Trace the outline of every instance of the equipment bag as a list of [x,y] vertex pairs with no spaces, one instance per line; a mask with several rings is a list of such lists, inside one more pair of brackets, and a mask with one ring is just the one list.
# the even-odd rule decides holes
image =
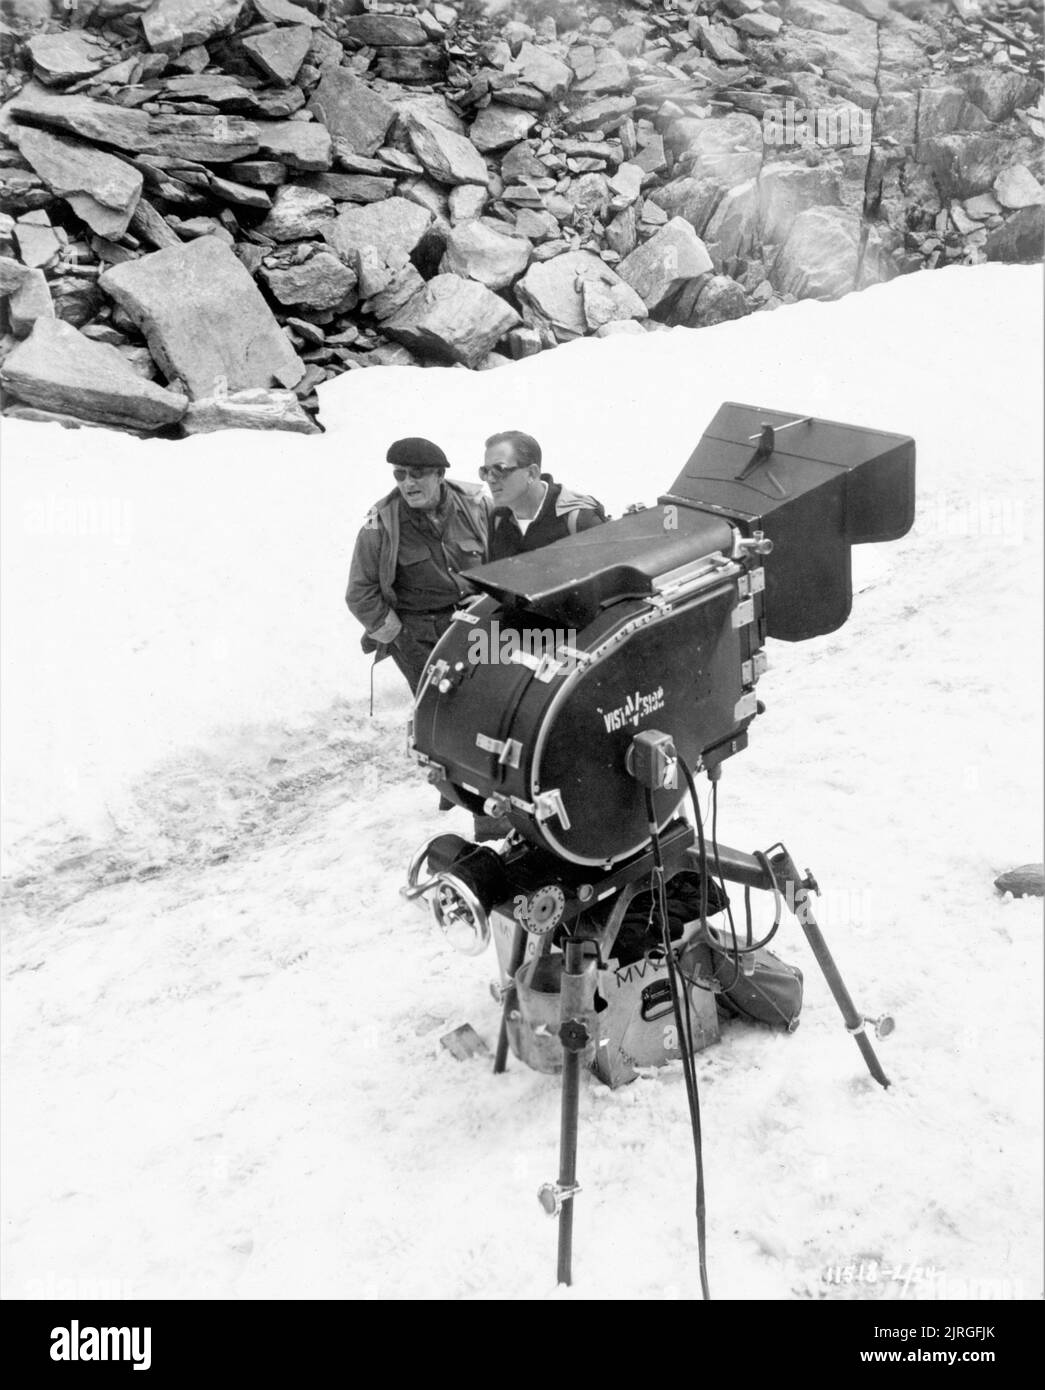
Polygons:
[[722,948],[714,951],[714,973],[721,989],[716,998],[722,1017],[736,1017],[763,1023],[792,1032],[797,1028],[803,1000],[803,976],[800,970],[783,962],[764,947],[748,957],[741,957],[741,972],[737,974],[734,957],[716,933],[716,939]]

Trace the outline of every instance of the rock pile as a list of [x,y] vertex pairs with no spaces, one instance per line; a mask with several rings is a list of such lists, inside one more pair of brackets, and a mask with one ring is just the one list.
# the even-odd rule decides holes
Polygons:
[[229,426],[312,430],[317,384],[360,366],[408,363],[488,368],[582,336],[712,324],[807,297],[830,298],[926,265],[1040,258],[1044,196],[1037,174],[1044,123],[1038,18],[1024,0],[649,0],[503,4],[324,0],[0,0],[6,37],[17,59],[6,74],[0,111],[0,368],[10,413],[142,430],[200,431]]

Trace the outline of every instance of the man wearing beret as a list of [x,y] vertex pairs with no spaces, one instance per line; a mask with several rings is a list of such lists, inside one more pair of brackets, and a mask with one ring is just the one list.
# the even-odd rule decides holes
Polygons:
[[364,628],[363,650],[389,654],[414,693],[429,654],[447,627],[467,588],[459,576],[485,560],[492,503],[482,486],[446,479],[448,460],[440,447],[425,438],[413,437],[395,441],[386,454],[397,486],[372,508],[355,544],[346,596],[349,609]]

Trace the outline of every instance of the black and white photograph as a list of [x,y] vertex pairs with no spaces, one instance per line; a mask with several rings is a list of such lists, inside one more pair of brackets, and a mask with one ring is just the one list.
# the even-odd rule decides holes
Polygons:
[[995,1307],[1040,1302],[1043,1287],[1043,309],[1045,42],[1033,0],[0,0],[0,319],[3,727],[2,1298],[73,1310],[33,1354],[53,1363],[113,1360],[162,1373],[165,1359],[135,1306],[407,1301],[728,1302],[738,1330],[770,1304],[865,1317],[842,1362],[994,1361]]

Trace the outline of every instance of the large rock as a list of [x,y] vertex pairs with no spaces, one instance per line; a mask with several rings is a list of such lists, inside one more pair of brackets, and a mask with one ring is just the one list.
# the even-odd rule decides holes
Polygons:
[[262,154],[270,156],[291,169],[309,172],[321,172],[329,169],[333,161],[333,145],[331,135],[324,125],[314,122],[289,120],[285,121],[257,121],[253,127],[256,139],[255,149]]
[[468,221],[454,227],[447,238],[446,249],[440,265],[441,271],[477,281],[494,290],[504,288],[515,281],[525,271],[532,250],[529,242],[520,237],[504,235],[478,221]]
[[1012,141],[1003,136],[985,133],[943,135],[921,141],[916,148],[916,160],[930,170],[943,200],[962,199],[991,190],[996,177],[1012,161],[1013,151]]
[[141,25],[147,44],[154,52],[179,53],[182,49],[202,44],[234,27],[244,8],[245,0],[154,0],[153,6],[142,16]]
[[277,191],[273,206],[258,229],[261,234],[280,242],[321,237],[335,216],[335,206],[332,200],[322,192],[295,184],[281,186]]
[[31,406],[103,424],[147,430],[156,429],[180,420],[189,404],[185,396],[151,383],[138,374],[115,347],[92,341],[63,321],[42,318],[37,321],[29,338],[9,354],[0,370],[0,378],[13,393]]
[[11,131],[23,156],[54,193],[66,199],[78,217],[100,236],[116,239],[126,232],[141,195],[143,180],[141,173],[123,160],[89,145],[40,129],[17,127]]
[[169,381],[181,380],[193,400],[250,387],[295,386],[304,375],[304,367],[245,267],[225,243],[212,236],[203,236],[183,246],[160,251],[113,267],[100,277],[100,285],[144,334],[154,357]]
[[[41,126],[78,135],[92,142],[143,155],[173,156],[204,162],[225,162],[246,158],[259,151],[258,125],[237,116],[157,115],[80,96],[50,92],[38,84],[30,83],[5,110],[20,124]],[[272,122],[281,127],[305,126],[298,122]]]
[[55,318],[55,309],[47,279],[41,270],[29,268],[9,258],[0,258],[0,297],[6,297],[8,318],[12,333],[17,337],[25,337],[30,332],[39,318]]
[[718,179],[698,178],[687,176],[672,181],[650,191],[649,198],[654,205],[660,207],[671,217],[679,217],[690,223],[698,235],[702,233],[722,196],[723,189]]
[[472,125],[469,134],[472,144],[481,152],[488,152],[512,146],[526,137],[537,118],[536,113],[521,108],[493,103],[481,110]]
[[918,94],[916,128],[916,140],[923,140],[960,131],[972,131],[990,128],[990,120],[968,97],[964,89],[956,85],[944,84],[939,86],[921,88]]
[[331,310],[341,312],[355,306],[357,278],[355,272],[330,251],[321,251],[303,263],[283,265],[263,266],[259,273],[275,298],[284,305],[303,307],[319,311]]
[[295,79],[312,43],[312,30],[304,24],[289,28],[277,29],[242,39],[242,46],[262,72],[281,85],[287,85]]
[[476,368],[503,335],[521,322],[519,316],[505,301],[476,281],[464,279],[452,274],[440,274],[431,280],[398,314],[383,325],[386,334],[420,356]]
[[1040,95],[1040,86],[1033,80],[1009,67],[991,64],[976,67],[959,75],[958,80],[972,103],[983,112],[989,121],[996,123],[1009,119],[1018,107],[1032,104]]
[[815,207],[803,211],[796,217],[789,234],[770,268],[770,281],[780,294],[793,294],[798,299],[834,299],[856,288],[860,256],[861,230],[859,218],[839,208]]
[[[587,251],[579,250],[556,256],[550,260],[532,265],[514,289],[527,324],[550,333],[560,343],[586,335],[590,328],[585,311],[584,283],[589,280],[613,290],[622,285],[621,277],[598,257]],[[619,319],[643,315],[645,307],[636,295],[633,299],[618,299],[613,317]]]
[[615,283],[593,278],[581,280],[580,285],[584,319],[589,330],[595,332],[611,323],[646,319],[649,313],[644,303],[630,286],[618,279]]
[[417,18],[385,14],[366,14],[346,18],[342,22],[342,32],[345,37],[364,45],[376,47],[404,47],[424,45],[428,40],[428,34]]
[[308,105],[317,120],[323,124],[334,138],[356,154],[370,156],[385,143],[385,137],[396,115],[395,108],[374,89],[366,85],[349,68],[335,67],[325,72]]
[[827,165],[808,166],[804,164],[777,163],[764,166],[759,179],[759,192],[761,235],[763,241],[779,246],[786,238],[796,217],[809,207],[841,205],[841,196],[837,172]]
[[602,97],[592,102],[588,102],[570,113],[563,122],[564,129],[570,132],[576,132],[600,129],[607,133],[617,129],[630,115],[637,105],[636,98],[628,95]]
[[98,72],[111,61],[111,51],[100,39],[80,29],[37,35],[29,40],[27,47],[36,75],[45,83],[58,85],[74,81]]
[[1006,209],[1018,209],[1035,205],[1042,202],[1045,190],[1025,165],[1019,164],[1005,170],[996,177],[993,188],[999,203]]
[[318,428],[302,407],[293,391],[261,388],[252,388],[191,402],[180,424],[187,434],[207,433],[225,429],[269,430],[276,429],[302,433],[318,433]]
[[489,176],[485,161],[480,153],[467,137],[458,134],[439,123],[420,116],[408,110],[401,115],[401,123],[415,155],[432,178],[439,182],[452,185],[470,184],[487,185]]
[[518,54],[505,70],[507,75],[516,78],[519,82],[535,89],[549,102],[560,101],[565,94],[573,78],[572,69],[562,60],[545,48],[527,42],[522,44]]
[[607,47],[598,51],[594,70],[582,80],[574,83],[573,92],[583,94],[587,97],[627,91],[631,85],[632,80],[628,65],[623,56],[614,47]]
[[734,274],[739,262],[747,258],[758,244],[759,200],[758,182],[752,179],[729,190],[720,202],[703,233],[703,240],[716,270]]
[[1028,863],[1006,871],[994,880],[994,885],[1002,893],[1010,892],[1014,897],[1031,896],[1045,896],[1045,866],[1041,863]]
[[712,270],[712,262],[707,250],[690,224],[681,218],[674,217],[647,241],[636,248],[619,266],[620,274],[642,298],[648,309],[652,311],[678,291],[685,282]]
[[665,134],[665,146],[677,165],[683,165],[690,176],[699,179],[715,179],[726,189],[758,175],[763,158],[763,135],[761,123],[749,114],[734,113],[720,118],[684,118],[674,121]]
[[435,219],[430,210],[402,197],[395,196],[374,204],[342,207],[333,225],[324,232],[324,239],[349,263],[357,251],[367,246],[408,255],[417,247]]
[[1012,263],[1027,263],[1040,261],[1045,250],[1045,207],[1039,204],[1024,208],[1016,212],[1000,227],[990,233],[983,249],[988,260]]

